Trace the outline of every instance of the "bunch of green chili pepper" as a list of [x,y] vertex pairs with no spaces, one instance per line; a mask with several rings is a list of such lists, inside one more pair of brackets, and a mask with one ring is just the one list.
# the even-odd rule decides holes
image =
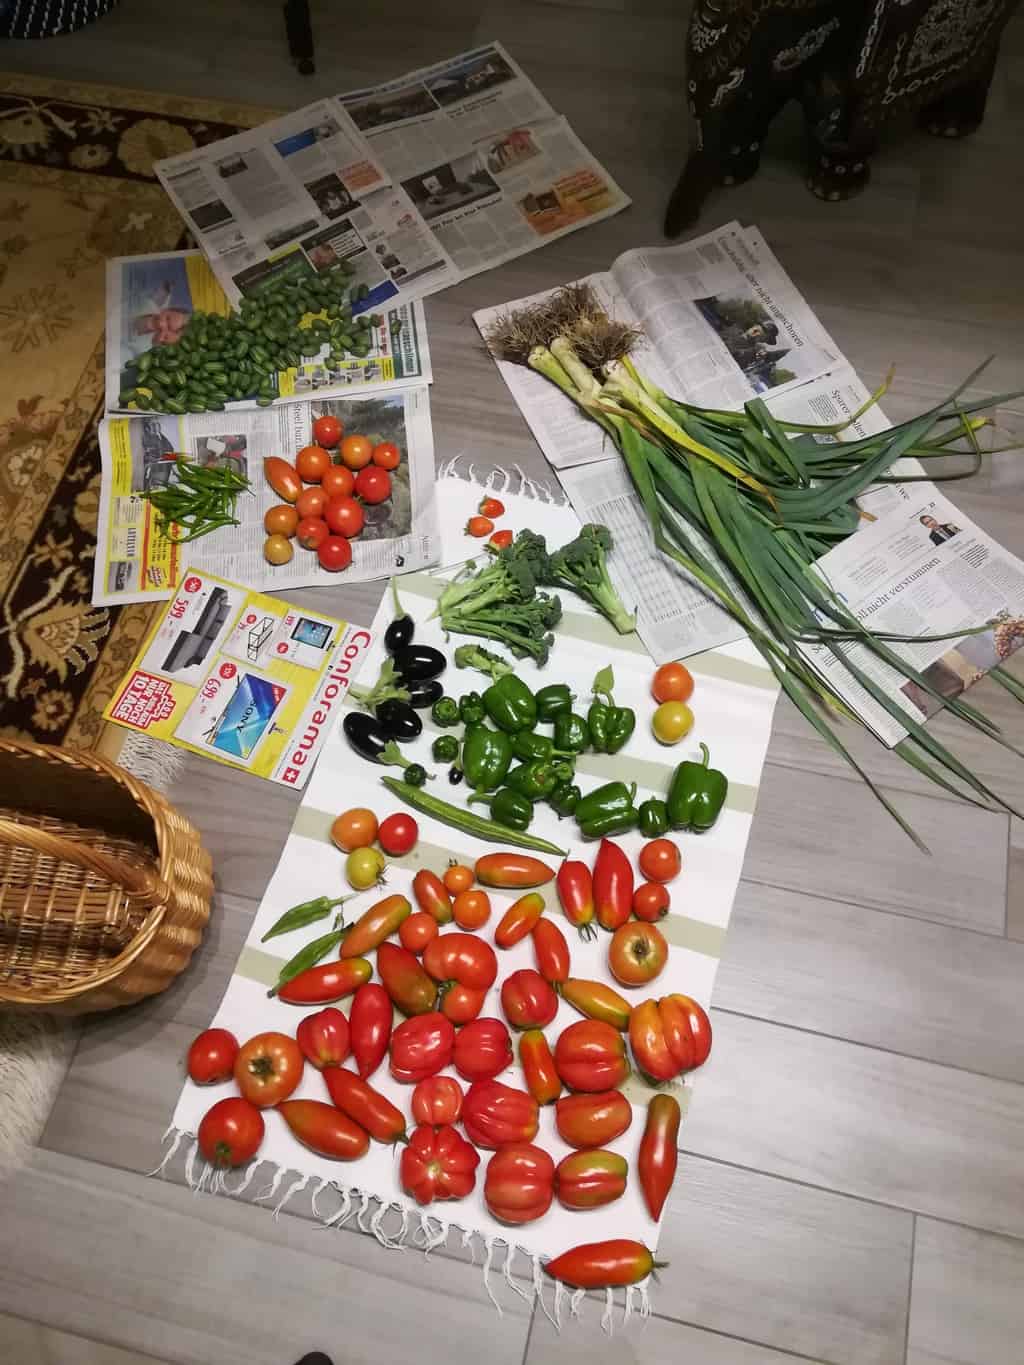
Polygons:
[[[247,478],[227,467],[199,466],[179,455],[175,464],[177,480],[171,485],[142,492],[140,496],[152,505],[156,513],[159,530],[169,539],[182,545],[225,526],[240,524],[235,515],[237,496],[251,487]],[[185,533],[171,534],[175,526]]]

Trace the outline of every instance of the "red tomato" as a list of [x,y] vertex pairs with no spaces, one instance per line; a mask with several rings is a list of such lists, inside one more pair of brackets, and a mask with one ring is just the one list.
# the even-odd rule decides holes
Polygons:
[[406,1122],[402,1113],[394,1104],[355,1073],[343,1067],[330,1067],[324,1073],[324,1078],[332,1103],[377,1141],[386,1144],[406,1141]]
[[449,923],[453,917],[452,901],[445,886],[437,875],[428,869],[422,869],[414,875],[412,886],[413,893],[419,908],[432,914],[439,924]]
[[603,929],[613,931],[628,919],[631,912],[634,883],[633,869],[628,857],[619,845],[608,839],[602,839],[594,865],[592,883],[596,919]]
[[372,965],[364,958],[353,958],[343,961],[325,962],[302,971],[277,990],[277,997],[286,1003],[298,1005],[320,1005],[332,1003],[354,993],[360,987],[368,981],[372,974]]
[[604,1206],[619,1198],[626,1190],[628,1167],[626,1159],[617,1153],[601,1150],[586,1150],[571,1153],[560,1162],[555,1172],[555,1193],[562,1206],[571,1209],[585,1209]]
[[367,983],[357,990],[353,999],[349,1021],[352,1054],[357,1065],[358,1074],[365,1079],[375,1071],[387,1053],[393,1018],[393,1008],[391,1000],[384,987],[376,983]]
[[445,1076],[434,1076],[419,1082],[414,1089],[411,1100],[411,1114],[416,1123],[440,1126],[457,1122],[461,1115],[464,1093],[459,1083],[453,1078]]
[[688,669],[681,662],[672,662],[663,665],[657,669],[652,679],[651,694],[659,704],[668,701],[687,702],[694,691],[694,680]]
[[504,914],[495,932],[495,943],[499,948],[508,949],[528,936],[543,912],[545,907],[544,897],[538,892],[530,892],[518,899]]
[[456,895],[463,891],[467,890],[472,886],[474,878],[473,870],[466,866],[452,861],[444,874],[442,881],[445,889],[452,895]]
[[231,1077],[239,1049],[238,1041],[231,1032],[221,1028],[210,1028],[199,1034],[190,1046],[187,1059],[187,1073],[194,1083],[203,1085],[223,1082]]
[[681,1111],[677,1098],[667,1094],[657,1094],[649,1100],[646,1124],[637,1159],[637,1167],[641,1188],[649,1214],[656,1221],[660,1218],[663,1206],[672,1186],[677,1166],[677,1140],[681,1117]]
[[519,1041],[519,1060],[531,1095],[541,1105],[549,1104],[558,1098],[562,1090],[562,1084],[557,1072],[552,1054],[544,1034],[540,1029],[530,1029],[522,1034]]
[[344,536],[334,535],[328,535],[317,547],[317,555],[321,567],[331,572],[342,571],[352,563],[352,551],[349,542]]
[[302,482],[296,470],[290,463],[279,457],[269,457],[264,460],[264,472],[267,482],[278,497],[287,503],[295,503],[302,491]]
[[562,983],[568,979],[570,968],[570,957],[569,948],[564,935],[556,923],[543,916],[534,926],[531,932],[537,969],[542,977],[551,984]]
[[671,839],[659,838],[645,844],[641,850],[638,859],[638,864],[643,875],[648,881],[662,883],[673,880],[681,871],[681,857],[678,847]]
[[325,448],[332,448],[338,445],[342,435],[343,429],[342,424],[336,416],[325,414],[315,419],[312,426],[312,434],[317,444]]
[[572,1287],[582,1289],[609,1288],[635,1284],[649,1276],[656,1265],[652,1253],[643,1243],[629,1239],[610,1239],[605,1241],[583,1244],[575,1247],[546,1263],[543,1270],[551,1277]]
[[580,938],[584,940],[595,937],[593,879],[590,867],[583,861],[570,859],[562,863],[558,870],[556,884],[559,902],[568,922],[577,929]]
[[349,1024],[343,1012],[331,1006],[302,1019],[296,1031],[296,1040],[305,1058],[316,1068],[322,1070],[327,1067],[339,1067],[348,1057],[350,1050],[350,1035]]
[[469,518],[464,528],[465,533],[475,538],[482,538],[490,535],[494,530],[494,523],[489,518],[482,516],[474,516]]
[[197,1132],[198,1145],[203,1156],[217,1168],[232,1168],[247,1162],[259,1148],[265,1134],[265,1124],[260,1110],[244,1098],[230,1097],[216,1102],[201,1120]]
[[493,519],[503,516],[505,512],[505,505],[498,499],[492,496],[487,496],[482,499],[478,506],[478,513],[483,516]]
[[309,516],[299,521],[296,530],[296,538],[305,549],[318,551],[320,547],[329,536],[330,532],[328,525],[322,518]]
[[295,504],[295,510],[301,520],[312,519],[321,520],[329,496],[321,485],[314,485],[303,490]]
[[437,1130],[423,1124],[415,1130],[401,1157],[400,1176],[402,1188],[422,1205],[438,1200],[461,1199],[471,1192],[475,1184],[475,1174],[480,1158],[475,1149],[450,1125]]
[[381,442],[373,448],[372,459],[373,464],[385,470],[391,471],[397,468],[401,459],[401,454],[397,446],[390,442]]
[[319,484],[323,475],[331,465],[331,456],[319,445],[309,445],[301,449],[296,456],[295,465],[298,474],[307,484]]
[[270,507],[264,515],[264,528],[268,535],[283,535],[290,538],[296,534],[299,517],[296,507],[285,503]]
[[639,920],[652,923],[666,915],[670,907],[670,897],[665,885],[652,882],[643,882],[634,893],[632,907],[633,913]]
[[604,982],[578,978],[570,978],[560,984],[560,993],[564,1001],[589,1019],[601,1021],[620,1031],[628,1029],[632,1006],[624,997]]
[[710,1052],[712,1040],[711,1023],[704,1009],[693,999],[681,994],[673,994],[657,1000],[647,1000],[632,1009],[629,1027],[630,1042],[634,1058],[641,1071],[655,1082],[670,1080],[703,1064]]
[[535,857],[515,852],[485,854],[477,860],[475,866],[476,878],[482,885],[502,889],[526,889],[546,884],[554,879],[555,871],[548,865]]
[[411,851],[418,841],[419,829],[416,820],[405,812],[396,812],[384,819],[380,824],[378,832],[378,841],[382,850],[391,857],[403,856]]
[[417,1016],[435,1011],[438,992],[436,981],[429,976],[414,955],[398,945],[385,941],[377,947],[376,966],[382,982],[392,1002],[407,1016]]
[[355,482],[355,494],[368,504],[375,505],[383,502],[392,496],[392,485],[390,475],[386,470],[375,465],[369,465],[358,472]]
[[[323,475],[320,482],[320,486],[325,496],[325,507],[328,499],[339,497],[348,497],[352,495],[355,483],[354,476],[350,470],[344,466],[332,465]],[[323,509],[317,515],[323,515]]]
[[440,994],[439,1009],[455,1025],[464,1025],[476,1019],[482,1008],[487,994],[487,990],[480,990],[454,983],[448,985]]
[[235,1080],[244,1098],[261,1108],[273,1106],[286,1099],[296,1089],[303,1074],[304,1064],[302,1052],[294,1039],[280,1032],[265,1032],[250,1039],[240,1048],[234,1067]]
[[468,1137],[477,1147],[494,1150],[511,1143],[532,1142],[538,1130],[538,1106],[533,1097],[524,1091],[512,1088],[492,1079],[473,1083],[465,1098],[463,1109],[463,1125]]
[[415,1083],[437,1073],[450,1063],[455,1041],[455,1030],[451,1022],[437,1010],[404,1020],[392,1033],[390,1045],[390,1070],[395,1079],[404,1082]]
[[474,1082],[492,1079],[511,1064],[513,1059],[511,1039],[507,1028],[501,1020],[491,1017],[482,1017],[468,1023],[457,1032],[452,1060],[456,1070],[467,1081]]
[[497,975],[497,960],[493,949],[487,942],[473,934],[456,932],[450,932],[439,936],[428,944],[423,957],[423,966],[432,978],[439,982],[454,981],[477,990],[487,990],[494,982]]
[[664,967],[668,954],[668,944],[659,929],[654,924],[635,921],[630,921],[616,929],[609,946],[609,967],[616,980],[627,986],[635,986],[645,984],[658,976]]
[[632,1107],[618,1089],[605,1092],[573,1094],[558,1100],[555,1106],[555,1120],[558,1133],[569,1146],[580,1149],[602,1147],[619,1137],[630,1127],[632,1120]]
[[289,1100],[278,1105],[278,1111],[295,1137],[306,1146],[318,1154],[333,1159],[354,1160],[364,1156],[370,1144],[367,1133],[332,1104],[314,1100]]
[[598,1020],[586,1019],[571,1025],[560,1034],[555,1047],[555,1060],[560,1078],[570,1089],[593,1093],[615,1088],[623,1083],[629,1074],[629,1069],[623,1037],[611,1024]]
[[490,919],[491,905],[489,897],[485,891],[478,889],[472,889],[458,893],[453,900],[453,916],[456,923],[463,929],[474,930],[483,926]]
[[553,1199],[554,1163],[548,1153],[533,1144],[524,1142],[507,1145],[493,1155],[489,1162],[485,1177],[484,1200],[493,1216],[503,1222],[516,1225],[535,1221],[547,1211]]
[[410,915],[401,925],[399,932],[399,938],[403,947],[417,955],[423,952],[430,940],[438,934],[437,921],[428,912],[419,911]]
[[517,1029],[543,1028],[555,1017],[558,1007],[557,997],[552,987],[539,973],[532,969],[521,969],[508,976],[501,986],[501,1004],[507,1019]]
[[350,435],[342,440],[340,447],[341,458],[345,466],[353,470],[361,469],[370,463],[372,457],[373,447],[370,441],[363,435]]
[[509,529],[503,529],[495,532],[489,538],[488,544],[499,550],[506,549],[512,544],[514,537],[513,531]]
[[349,538],[357,536],[364,528],[365,518],[362,507],[353,497],[331,497],[328,502],[324,514],[324,518],[333,533]]

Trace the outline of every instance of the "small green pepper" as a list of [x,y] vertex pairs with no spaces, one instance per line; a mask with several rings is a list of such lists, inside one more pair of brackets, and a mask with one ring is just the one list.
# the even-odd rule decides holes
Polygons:
[[574,813],[581,798],[581,791],[577,785],[567,782],[556,787],[547,798],[548,803],[560,818]]
[[612,781],[595,789],[582,798],[576,809],[576,818],[581,824],[614,812],[619,812],[632,809],[636,791],[635,782],[629,788],[622,781]]
[[567,684],[549,684],[541,689],[535,694],[535,700],[537,711],[537,719],[543,722],[549,722],[554,720],[562,713],[571,711],[574,695]]
[[460,723],[460,717],[459,704],[454,697],[442,696],[433,705],[431,709],[431,717],[434,723],[443,728],[449,728]]
[[460,747],[459,740],[453,735],[447,734],[436,737],[432,745],[432,757],[439,762],[451,763],[458,758]]
[[728,790],[728,781],[721,771],[709,767],[709,749],[701,742],[702,762],[684,761],[678,765],[670,784],[667,802],[668,819],[673,829],[684,829],[702,833],[713,826],[725,802]]
[[532,801],[545,799],[557,786],[569,780],[573,773],[572,765],[560,762],[549,762],[541,760],[534,760],[520,765],[507,774],[505,785],[525,796]]
[[596,752],[613,754],[619,751],[632,735],[636,721],[635,712],[630,708],[616,706],[613,698],[614,676],[611,666],[607,666],[595,676],[593,687],[595,698],[588,711],[587,721],[591,744]]
[[639,815],[635,807],[630,806],[621,810],[617,810],[598,815],[588,821],[580,821],[577,813],[581,836],[587,839],[596,839],[614,836],[627,832],[637,826]]
[[554,742],[550,737],[538,734],[528,729],[524,729],[515,733],[512,737],[512,745],[513,755],[522,762],[537,760],[545,761],[551,758],[555,748]]
[[554,745],[559,750],[575,754],[581,753],[586,750],[590,742],[590,735],[587,722],[583,717],[568,710],[556,716],[554,723]]
[[[533,819],[533,804],[527,797],[507,787],[504,787],[487,798],[490,802],[489,809],[491,819],[503,825],[516,830],[526,830]],[[476,794],[469,798],[469,802],[485,799],[484,794]]]
[[461,765],[469,783],[476,791],[489,791],[501,784],[509,770],[512,760],[511,739],[503,732],[494,730],[483,724],[467,726],[463,743]]
[[533,694],[525,683],[515,674],[509,673],[487,688],[482,697],[483,705],[490,720],[500,729],[510,734],[523,729],[531,728],[537,722],[537,707]]
[[481,724],[487,716],[480,693],[475,691],[470,691],[461,698],[458,704],[460,720],[467,726]]
[[404,770],[403,779],[408,785],[415,787],[419,787],[424,785],[427,779],[428,774],[423,766],[419,764],[411,764]]
[[638,811],[640,832],[647,838],[655,838],[665,833],[669,824],[666,802],[657,798],[651,798],[641,804]]

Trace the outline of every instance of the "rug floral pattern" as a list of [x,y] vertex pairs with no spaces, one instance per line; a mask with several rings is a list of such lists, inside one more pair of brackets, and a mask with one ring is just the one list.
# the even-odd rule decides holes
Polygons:
[[185,244],[182,222],[152,174],[153,161],[206,143],[267,119],[272,111],[45,79],[0,75],[0,348],[5,358],[5,382],[0,392],[0,514],[5,531],[0,540],[0,735],[86,747],[118,747],[99,716],[148,628],[152,607],[96,608],[90,602],[99,490],[99,457],[95,426],[102,414],[105,263],[108,257],[169,250]]

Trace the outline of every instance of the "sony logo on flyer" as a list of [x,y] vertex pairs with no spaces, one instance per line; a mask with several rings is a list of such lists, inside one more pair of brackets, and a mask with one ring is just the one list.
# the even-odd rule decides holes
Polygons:
[[347,693],[353,664],[369,646],[372,637],[368,631],[360,628],[352,635],[330,667],[313,702],[306,726],[287,761],[281,777],[283,783],[295,785],[305,777],[304,769],[313,759],[321,741],[321,731],[330,719],[335,704]]

